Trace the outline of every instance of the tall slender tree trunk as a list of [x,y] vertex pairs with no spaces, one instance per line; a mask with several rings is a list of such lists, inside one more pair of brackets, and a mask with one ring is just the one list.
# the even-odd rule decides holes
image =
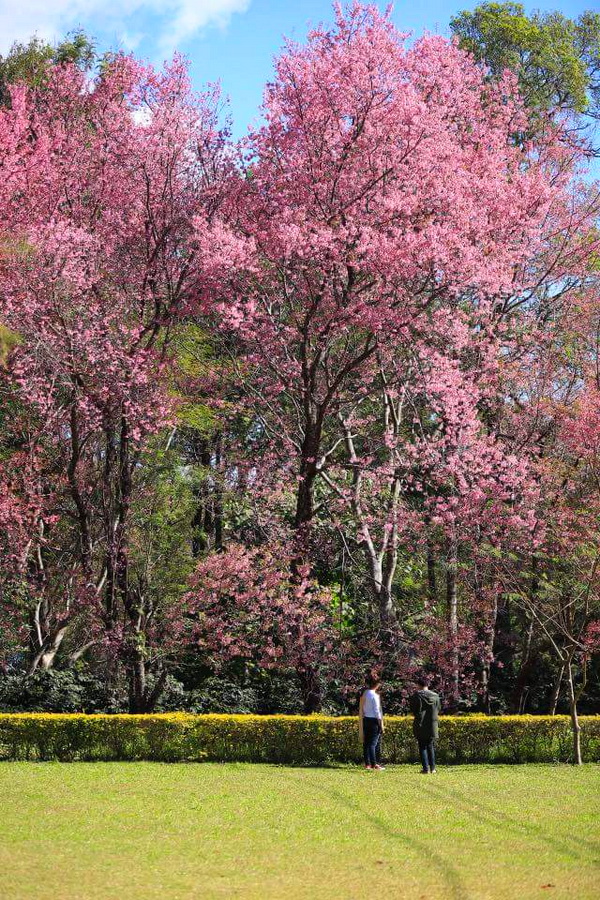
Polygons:
[[[314,486],[317,475],[317,457],[320,449],[321,433],[321,426],[313,410],[307,411],[304,440],[302,445],[299,476],[300,476],[296,498],[296,508],[294,521],[295,533],[295,545],[292,563],[292,578],[297,578],[301,566],[305,564],[309,556],[312,520],[314,516]],[[320,711],[323,698],[321,681],[314,665],[308,664],[297,672],[303,697],[304,712],[308,714]]]
[[145,661],[139,650],[133,653],[130,670],[130,688],[129,709],[130,713],[140,714],[146,712],[146,670]]
[[66,632],[66,627],[57,630],[52,636],[47,647],[43,651],[40,658],[40,668],[47,670],[53,667],[55,659]]
[[301,451],[299,474],[299,481],[296,496],[296,507],[294,520],[295,538],[295,545],[292,566],[293,573],[297,571],[305,562],[308,557],[312,522],[314,515],[314,487],[317,474],[317,456],[319,452],[321,437],[321,429],[315,415],[312,411],[307,414],[306,429]]
[[435,557],[431,541],[428,538],[426,551],[427,557],[427,594],[429,603],[435,604],[437,597],[436,569],[435,566]]
[[534,629],[534,620],[530,619],[528,627],[520,665],[513,693],[511,706],[514,712],[521,714],[524,710],[525,705],[526,689],[533,662],[532,647],[532,641]]
[[458,553],[456,539],[452,538],[449,544],[447,554],[446,583],[447,617],[449,633],[452,644],[452,667],[451,671],[452,689],[452,700],[454,707],[458,705],[460,691],[459,684],[459,662],[457,640],[458,642],[458,592],[457,587]]
[[121,424],[116,489],[116,506],[117,512],[115,533],[116,553],[115,579],[116,587],[116,594],[127,617],[127,645],[125,649],[125,662],[129,672],[130,694],[130,713],[143,713],[151,711],[156,704],[164,687],[164,674],[160,677],[150,691],[147,681],[146,660],[143,647],[145,634],[144,597],[131,586],[129,574],[129,521],[133,490],[133,472],[138,462],[138,454],[132,449],[129,427],[126,417],[122,416]]
[[574,682],[574,676],[571,657],[569,657],[566,664],[567,680],[569,695],[569,711],[570,715],[573,739],[573,765],[582,765],[581,742],[581,729],[577,707],[577,697]]
[[371,577],[371,587],[375,606],[379,613],[381,625],[384,630],[392,626],[396,621],[396,612],[393,601],[392,588],[392,583],[397,561],[397,553],[392,551],[383,558],[381,554],[376,551],[372,544],[367,544],[365,551]]
[[117,590],[126,611],[131,615],[131,601],[129,587],[128,524],[132,493],[132,468],[129,425],[124,416],[121,422],[120,446],[117,491],[117,498],[118,514],[115,538],[116,542],[116,580]]
[[112,429],[107,427],[104,432],[105,436],[104,461],[102,483],[103,514],[104,522],[105,560],[106,577],[104,591],[107,625],[110,629],[117,623],[118,614],[115,541],[118,524],[115,490],[116,448],[116,438]]
[[494,598],[487,630],[485,644],[485,657],[482,669],[481,680],[480,705],[482,709],[485,713],[490,714],[490,687],[491,665],[492,664],[498,614],[498,594],[494,591]]
[[553,716],[556,715],[557,708],[565,670],[565,666],[563,662],[560,666],[556,676],[549,706],[549,714]]
[[215,444],[215,463],[216,477],[214,495],[214,542],[216,551],[223,549],[223,490],[221,478],[222,460],[222,436],[220,432],[216,437]]
[[[215,546],[215,539],[214,500],[210,489],[207,485],[208,477],[195,488],[196,509],[192,521],[192,555],[196,558],[203,552]],[[213,467],[213,457],[212,448],[208,439],[200,438],[196,441],[195,454],[202,466],[208,473]]]

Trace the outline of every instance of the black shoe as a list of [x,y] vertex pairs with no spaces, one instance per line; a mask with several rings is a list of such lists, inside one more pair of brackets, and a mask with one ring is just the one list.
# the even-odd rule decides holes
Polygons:
[[429,775],[430,773],[428,769],[424,769],[422,770],[421,770],[420,774],[425,775]]

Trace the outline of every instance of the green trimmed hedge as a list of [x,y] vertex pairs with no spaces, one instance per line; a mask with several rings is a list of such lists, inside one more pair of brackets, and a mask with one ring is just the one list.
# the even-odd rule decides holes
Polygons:
[[[101,715],[25,713],[21,714],[0,714],[0,760],[64,760],[241,761],[304,764],[360,761],[361,755],[356,718],[319,716],[193,715],[179,713],[148,715]],[[565,716],[494,716],[471,715],[441,718],[438,760],[445,763],[478,762],[501,763],[544,762],[566,762],[571,759],[572,741],[569,718]],[[417,761],[411,717],[387,717],[383,746],[384,759],[393,763]],[[583,758],[587,761],[600,761],[600,716],[581,717]]]

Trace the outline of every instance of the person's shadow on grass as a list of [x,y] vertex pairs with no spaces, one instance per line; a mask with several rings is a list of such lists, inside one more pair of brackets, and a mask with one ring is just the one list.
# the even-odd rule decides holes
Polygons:
[[445,858],[425,842],[406,834],[398,829],[391,826],[382,818],[341,792],[329,789],[324,789],[319,783],[318,790],[319,794],[327,793],[331,797],[337,800],[340,804],[353,811],[359,813],[363,820],[373,825],[387,837],[400,842],[413,851],[435,868],[441,876],[444,882],[446,890],[446,897],[456,900],[469,900],[469,894],[463,880],[456,868],[449,863]]
[[551,846],[557,851],[569,859],[580,861],[589,858],[568,844],[571,841],[577,842],[578,848],[584,847],[598,855],[600,849],[599,845],[585,840],[578,835],[573,837],[566,836],[562,841],[550,833],[541,826],[515,819],[495,807],[491,807],[470,798],[466,799],[457,791],[437,783],[427,783],[427,790],[441,799],[449,806],[461,808],[475,821],[503,832],[509,832],[522,838],[529,837],[537,840],[543,844]]

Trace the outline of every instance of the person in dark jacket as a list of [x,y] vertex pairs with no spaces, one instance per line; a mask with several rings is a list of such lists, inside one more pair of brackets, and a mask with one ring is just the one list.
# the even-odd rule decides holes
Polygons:
[[410,709],[414,716],[413,730],[418,743],[422,766],[422,774],[432,774],[436,772],[435,750],[435,743],[438,737],[438,721],[441,704],[439,694],[429,689],[427,679],[423,677],[417,681],[418,690],[410,697]]

